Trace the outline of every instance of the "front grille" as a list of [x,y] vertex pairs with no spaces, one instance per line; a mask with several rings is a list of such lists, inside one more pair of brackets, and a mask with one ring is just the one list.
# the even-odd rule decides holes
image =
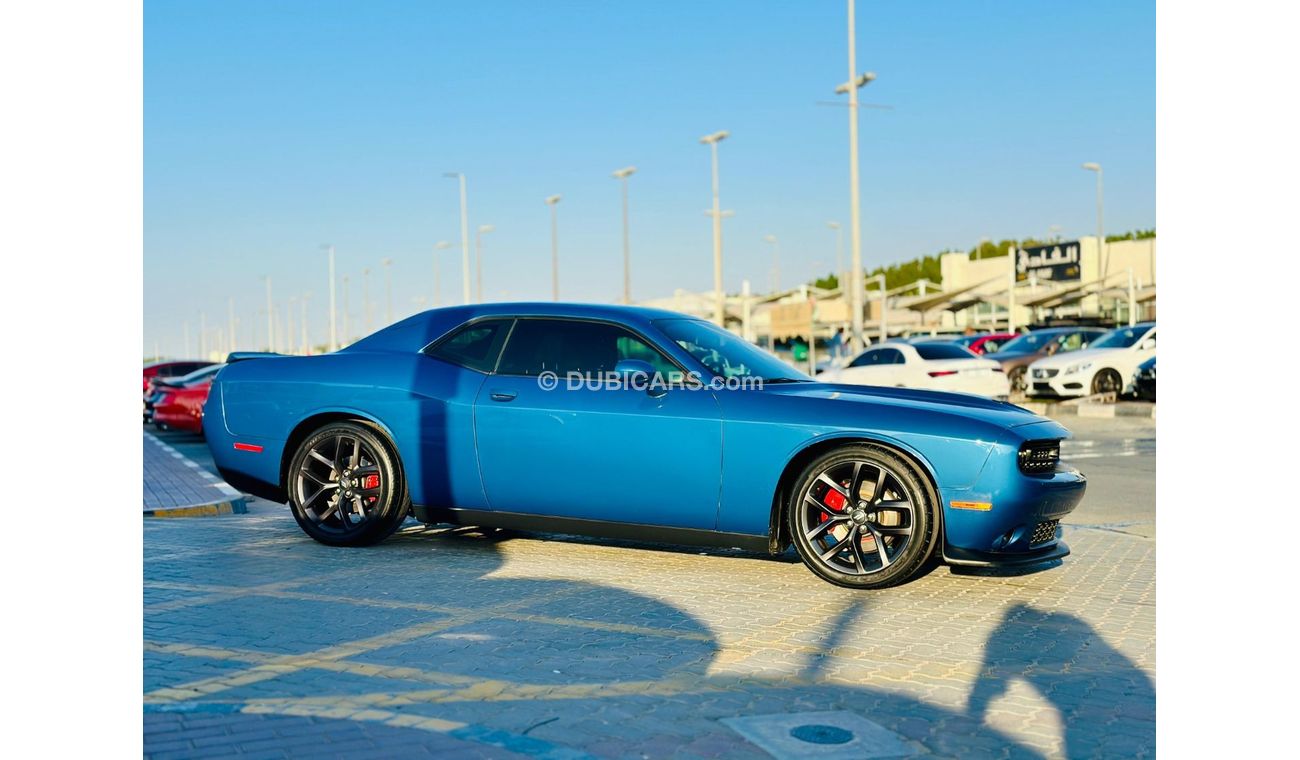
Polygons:
[[1056,538],[1056,532],[1059,521],[1054,519],[1036,524],[1030,538],[1030,546],[1035,546],[1050,542]]
[[1060,459],[1060,440],[1046,440],[1044,441],[1029,441],[1022,444],[1018,456],[1018,461],[1021,471],[1027,474],[1033,474],[1048,473],[1054,471]]
[[1059,369],[1046,369],[1041,368],[1033,370],[1033,377],[1036,378],[1045,379],[1054,377],[1059,373]]

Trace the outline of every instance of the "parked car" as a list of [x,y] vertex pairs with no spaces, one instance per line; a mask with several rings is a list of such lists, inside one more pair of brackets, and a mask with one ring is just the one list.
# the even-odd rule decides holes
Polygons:
[[983,333],[985,334],[966,335],[956,338],[955,342],[968,348],[973,352],[980,355],[992,354],[998,352],[1003,345],[1017,337],[1014,333]]
[[202,432],[195,426],[196,412],[200,415],[212,378],[226,365],[216,364],[206,366],[182,377],[167,379],[156,378],[150,382],[150,391],[144,402],[144,422],[154,424],[161,429],[169,427],[184,429],[194,432]]
[[[416,314],[330,355],[244,359],[239,354],[215,379],[203,419],[210,450],[224,479],[249,493],[289,505],[302,530],[318,542],[342,546],[372,545],[393,533],[409,513],[422,521],[631,538],[643,541],[742,547],[778,554],[792,542],[813,574],[851,588],[878,588],[911,579],[931,558],[955,564],[994,566],[1039,562],[1068,554],[1057,522],[1083,499],[1087,479],[1058,460],[1065,427],[1015,406],[974,396],[817,382],[705,320],[648,308],[544,303],[457,306]],[[619,378],[612,384],[567,383],[574,376]],[[699,379],[670,385],[644,380],[666,375]]]
[[946,341],[927,341],[915,343],[887,343],[867,349],[842,368],[825,372],[818,376],[822,381],[862,385],[917,388],[976,394],[1005,401],[1009,396],[1008,380],[997,362],[980,357],[962,345]]
[[1007,375],[1013,392],[1025,393],[1027,389],[1026,377],[1029,365],[1043,357],[1086,348],[1092,341],[1106,333],[1105,329],[1086,327],[1064,327],[1039,329],[1019,335],[1015,339],[1004,344],[990,358],[998,362]]
[[1156,358],[1152,357],[1138,366],[1126,391],[1133,393],[1140,399],[1152,402],[1156,402]]
[[1030,381],[1028,395],[1038,397],[1077,397],[1107,393],[1119,394],[1125,387],[1125,378],[1131,377],[1141,363],[1155,355],[1156,343],[1156,324],[1152,322],[1112,330],[1091,343],[1089,348],[1041,359],[1030,365],[1029,371]]
[[143,390],[148,391],[150,380],[156,378],[172,378],[184,375],[211,364],[211,362],[196,360],[169,360],[145,364],[143,370]]

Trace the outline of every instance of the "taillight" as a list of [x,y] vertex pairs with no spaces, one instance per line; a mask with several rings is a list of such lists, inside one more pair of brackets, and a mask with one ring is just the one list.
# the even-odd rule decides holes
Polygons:
[[941,371],[931,371],[927,373],[931,377],[937,377],[953,375],[957,374],[957,370],[945,370]]

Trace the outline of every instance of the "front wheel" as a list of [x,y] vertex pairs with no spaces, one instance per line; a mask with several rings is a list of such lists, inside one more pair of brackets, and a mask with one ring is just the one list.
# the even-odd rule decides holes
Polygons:
[[885,448],[862,444],[840,448],[814,460],[798,478],[787,506],[787,525],[798,553],[812,572],[831,583],[849,588],[874,589],[902,583],[914,576],[933,552],[937,534],[935,511],[920,475],[910,463]]
[[1026,383],[1027,368],[1022,366],[1012,369],[1009,375],[1009,380],[1012,392],[1018,394],[1024,394],[1027,390],[1027,381]]
[[1092,383],[1092,394],[1096,395],[1108,393],[1114,393],[1118,395],[1122,390],[1123,382],[1118,372],[1113,369],[1106,368],[1099,371],[1094,377]]
[[394,448],[371,428],[354,422],[330,423],[310,435],[298,448],[290,464],[287,483],[293,515],[303,531],[319,542],[334,546],[363,546],[381,541],[397,529],[405,518],[409,503],[406,487]]

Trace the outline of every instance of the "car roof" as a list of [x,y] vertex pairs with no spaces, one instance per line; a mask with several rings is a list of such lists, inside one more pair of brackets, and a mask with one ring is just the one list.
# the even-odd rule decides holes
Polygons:
[[346,352],[359,351],[417,351],[452,330],[472,320],[495,317],[546,317],[605,320],[638,328],[646,328],[651,321],[661,319],[701,319],[690,315],[664,309],[608,304],[549,302],[504,302],[496,303],[459,305],[429,310],[416,314],[361,339],[341,350]]

